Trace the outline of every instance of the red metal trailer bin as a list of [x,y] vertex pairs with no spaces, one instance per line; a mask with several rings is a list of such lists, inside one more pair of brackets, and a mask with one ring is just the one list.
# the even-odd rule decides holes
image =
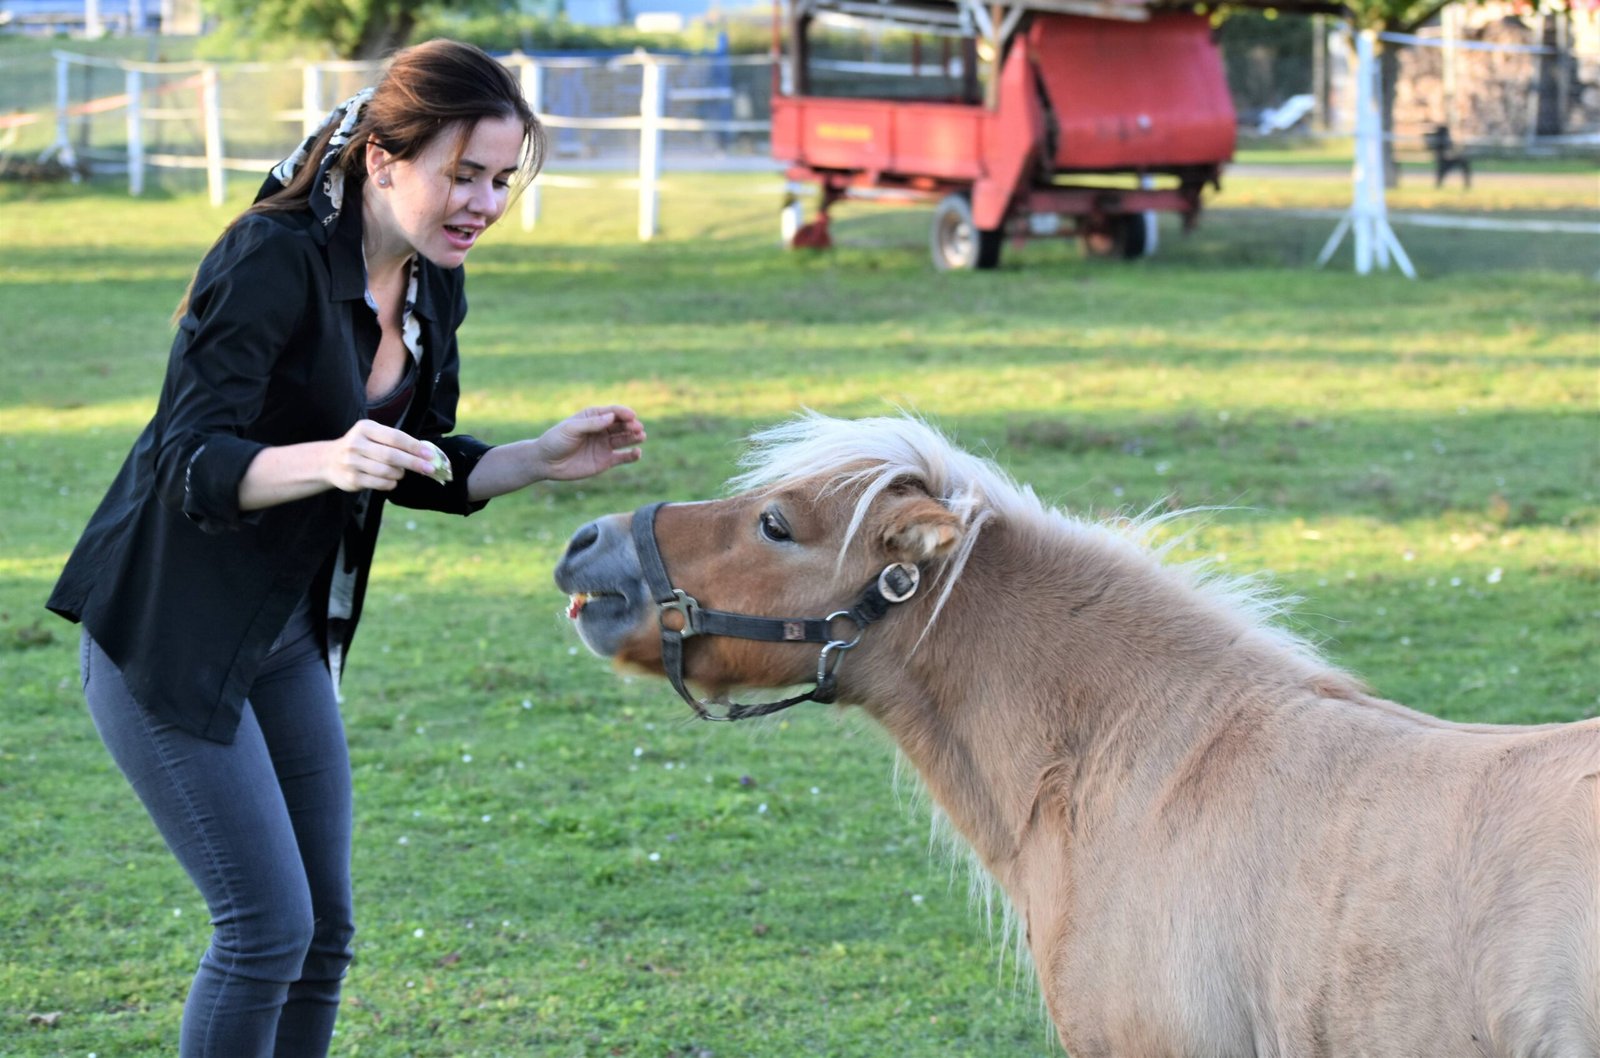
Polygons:
[[[1218,186],[1222,166],[1233,157],[1236,119],[1208,19],[1188,12],[1151,10],[1140,4],[1037,0],[987,7],[974,1],[892,3],[869,0],[793,0],[783,31],[775,24],[775,47],[780,51],[772,110],[772,156],[786,163],[790,185],[819,185],[815,217],[803,225],[792,202],[785,232],[792,246],[828,246],[828,209],[839,200],[857,198],[937,203],[929,243],[938,268],[993,268],[1006,241],[1042,235],[1079,235],[1093,254],[1133,257],[1153,249],[1154,212],[1176,212],[1192,226],[1206,185]],[[936,60],[915,52],[914,68],[938,70],[944,98],[896,98],[866,93],[852,99],[818,75],[829,65],[816,57],[811,38],[817,27],[874,22],[942,42]]]

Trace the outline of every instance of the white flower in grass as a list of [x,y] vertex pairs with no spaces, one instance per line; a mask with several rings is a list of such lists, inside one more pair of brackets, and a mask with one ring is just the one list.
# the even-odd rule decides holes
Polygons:
[[653,863],[661,861],[661,856],[659,852],[652,852],[648,854],[648,860]]
[[481,816],[481,822],[486,824],[492,821],[492,814],[485,814]]
[[413,930],[413,937],[419,939],[425,936],[425,930],[420,927]]
[[925,903],[925,897],[921,894],[913,894],[911,898],[913,903],[920,906]]
[[409,844],[409,837],[404,835],[403,835],[398,838],[397,843],[402,846],[405,846]]
[[463,753],[461,757],[462,763],[471,763],[473,759],[472,755],[469,753]]
[[1500,583],[1503,576],[1503,570],[1499,567],[1495,567],[1486,575],[1486,582],[1491,585]]

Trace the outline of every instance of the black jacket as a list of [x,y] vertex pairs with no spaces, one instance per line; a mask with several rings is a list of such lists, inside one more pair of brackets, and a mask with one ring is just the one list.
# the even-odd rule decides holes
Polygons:
[[[391,493],[368,493],[365,519],[353,518],[360,497],[335,490],[255,512],[238,510],[238,482],[262,447],[335,439],[366,414],[365,385],[380,334],[365,295],[359,188],[353,188],[340,217],[328,231],[308,212],[253,214],[238,221],[203,260],[174,342],[158,407],[78,542],[47,604],[51,610],[84,626],[122,671],[135,698],[157,716],[212,741],[231,742],[254,675],[296,604],[309,591],[325,645],[344,655],[353,637],[385,499],[405,506],[467,514],[484,506],[468,500],[466,481],[488,446],[466,435],[451,436],[459,391],[456,331],[466,313],[462,269],[446,270],[422,260],[415,306],[423,351],[415,395],[400,429],[438,444],[452,460],[454,481],[446,485],[409,473]],[[350,620],[329,623],[327,601],[340,539],[356,581]]]

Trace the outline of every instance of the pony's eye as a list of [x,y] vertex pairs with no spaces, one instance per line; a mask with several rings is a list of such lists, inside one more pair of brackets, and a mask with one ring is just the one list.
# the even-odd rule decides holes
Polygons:
[[784,542],[792,540],[792,536],[788,527],[781,517],[774,511],[769,510],[762,513],[760,520],[760,529],[764,537],[775,542]]

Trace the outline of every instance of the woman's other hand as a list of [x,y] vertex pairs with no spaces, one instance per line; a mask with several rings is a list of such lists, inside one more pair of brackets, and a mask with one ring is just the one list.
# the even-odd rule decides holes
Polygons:
[[327,483],[340,491],[356,492],[368,489],[392,491],[407,471],[430,476],[434,469],[432,453],[424,443],[401,431],[364,418],[354,424],[342,437],[329,443],[324,458],[323,473]]

